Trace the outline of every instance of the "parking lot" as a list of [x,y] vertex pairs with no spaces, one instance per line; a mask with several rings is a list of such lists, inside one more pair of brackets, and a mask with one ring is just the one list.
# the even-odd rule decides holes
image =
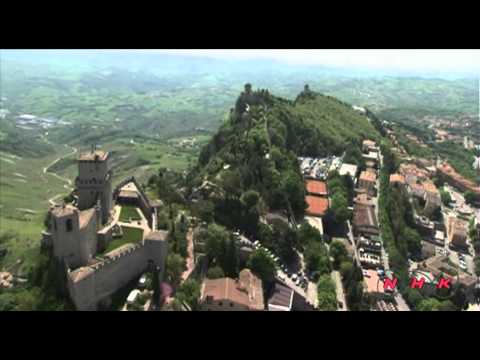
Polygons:
[[[296,272],[294,272],[288,268],[286,264],[282,263],[280,259],[276,256],[268,249],[262,246],[258,240],[253,243],[255,249],[264,249],[267,253],[277,265],[277,279],[283,282],[297,292],[302,296],[306,298],[308,302],[315,305],[316,301],[316,284],[310,281],[309,280],[303,270],[303,261],[301,261],[302,265],[302,269]],[[299,254],[301,259],[302,259],[301,255]]]
[[328,173],[334,169],[338,169],[342,164],[342,157],[331,156],[326,158],[313,158],[305,157],[307,158],[299,157],[301,171],[304,176],[320,180],[326,180]]
[[472,275],[474,274],[474,265],[473,256],[469,255],[466,255],[448,248],[448,246],[443,247],[439,246],[436,246],[436,256],[448,256],[451,262],[461,270],[466,272]]

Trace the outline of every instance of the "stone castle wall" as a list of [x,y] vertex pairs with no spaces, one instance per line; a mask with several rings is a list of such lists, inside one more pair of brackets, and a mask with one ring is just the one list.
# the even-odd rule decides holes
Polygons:
[[[144,244],[138,244],[133,247],[127,248],[119,254],[87,269],[91,272],[80,280],[73,280],[75,271],[70,273],[69,287],[70,295],[75,305],[78,310],[95,310],[99,302],[107,298],[146,270],[150,261],[164,270],[164,266],[167,253],[167,242],[146,240]],[[163,279],[163,270],[159,277]]]

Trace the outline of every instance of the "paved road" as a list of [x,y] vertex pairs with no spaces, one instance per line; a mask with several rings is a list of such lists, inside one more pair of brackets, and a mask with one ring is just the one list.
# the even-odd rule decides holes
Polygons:
[[183,273],[181,277],[182,278],[182,282],[188,279],[194,268],[194,253],[193,234],[193,230],[194,229],[190,228],[187,233],[186,237],[188,242],[188,248],[187,246],[188,255],[186,263],[187,267],[187,268]]
[[361,268],[361,264],[359,259],[358,252],[354,239],[352,230],[351,225],[349,220],[347,220],[348,234],[347,232],[348,238],[352,246],[354,253],[354,260],[356,261],[357,265],[357,266]]
[[337,302],[341,302],[344,306],[342,308],[338,307],[338,311],[347,311],[347,306],[345,294],[343,287],[343,286],[340,273],[338,271],[334,270],[331,274],[332,280],[334,281],[336,289],[337,298]]

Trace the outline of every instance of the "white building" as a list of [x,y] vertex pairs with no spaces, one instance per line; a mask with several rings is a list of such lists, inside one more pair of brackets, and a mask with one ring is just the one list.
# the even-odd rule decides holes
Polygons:
[[357,173],[358,167],[357,165],[351,164],[343,163],[341,167],[340,166],[339,175],[341,176],[348,175],[354,180]]

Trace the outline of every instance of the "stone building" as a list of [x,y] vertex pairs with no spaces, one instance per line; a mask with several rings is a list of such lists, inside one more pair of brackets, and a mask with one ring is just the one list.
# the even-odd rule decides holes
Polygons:
[[108,152],[99,151],[92,148],[91,152],[81,154],[78,160],[78,175],[75,181],[79,199],[78,208],[82,210],[88,209],[96,205],[99,200],[101,207],[101,216],[102,224],[105,224],[108,220],[110,212],[112,208],[112,174],[110,157]]
[[[168,232],[156,230],[156,209],[141,190],[134,177],[122,182],[122,189],[126,186],[130,191],[128,205],[139,208],[145,218],[144,225],[123,223],[120,227],[118,223],[121,209],[120,202],[115,205],[117,211],[111,211],[114,204],[111,184],[112,174],[108,153],[93,151],[79,156],[79,175],[76,180],[78,199],[78,207],[69,204],[57,205],[49,209],[50,219],[47,231],[43,231],[42,247],[51,248],[53,257],[61,260],[66,266],[69,293],[72,300],[78,310],[95,310],[100,302],[107,300],[117,291],[153,265],[158,270],[162,280],[168,248]],[[137,229],[141,235],[134,241],[130,239],[116,247],[111,245],[112,249],[104,253],[113,240],[114,230],[121,227]],[[116,195],[121,191],[117,186]]]
[[447,227],[448,239],[451,245],[460,248],[467,248],[468,228],[468,223],[465,221],[455,217],[450,216],[447,221]]
[[207,279],[203,282],[201,290],[201,300],[200,298],[201,309],[205,311],[263,311],[265,307],[263,296],[262,281],[254,275],[247,269],[243,269],[239,275],[239,279],[235,280],[230,278],[211,279]]
[[360,175],[358,182],[358,188],[365,191],[371,196],[375,196],[375,192],[376,192],[375,188],[376,184],[376,175],[374,172],[370,171],[362,171]]

